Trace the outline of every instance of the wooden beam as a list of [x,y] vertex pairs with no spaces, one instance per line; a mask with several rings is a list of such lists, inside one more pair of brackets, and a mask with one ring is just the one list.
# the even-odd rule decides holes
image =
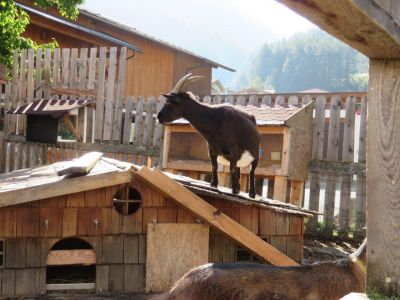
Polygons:
[[71,161],[67,161],[56,165],[55,167],[57,175],[61,176],[64,175],[84,175],[88,174],[93,167],[94,167],[97,162],[104,154],[100,152],[91,152],[87,153],[80,157]]
[[288,189],[288,181],[287,177],[283,176],[275,176],[274,185],[273,199],[276,200],[283,201],[281,202],[286,202],[286,200]]
[[400,260],[398,255],[400,247],[400,204],[400,191],[399,187],[400,177],[399,167],[400,155],[400,60],[370,60],[369,75],[368,108],[367,153],[367,234],[368,238],[367,271],[367,290],[377,291],[388,297],[397,296],[400,289]]
[[50,266],[61,265],[74,265],[78,264],[85,265],[91,265],[96,264],[96,255],[93,249],[76,249],[72,250],[53,250],[48,253],[46,265]]
[[138,172],[134,173],[135,178],[145,182],[180,206],[190,211],[191,213],[230,238],[240,245],[244,247],[261,259],[275,265],[284,266],[291,266],[298,265],[295,261],[291,259],[233,220],[180,184],[170,178],[157,169],[151,170],[146,167],[142,167]]
[[74,290],[94,290],[96,285],[96,283],[74,283],[72,284],[46,284],[46,290],[51,291],[55,291]]
[[297,1],[299,0],[276,0],[303,16],[340,40],[351,46],[370,58],[400,58],[400,36],[399,7],[393,6],[393,10],[382,7],[380,0],[339,0],[335,1],[317,0]]
[[69,115],[67,114],[65,115],[64,115],[63,119],[65,123],[68,128],[73,134],[77,140],[79,142],[83,141],[82,140],[80,135],[73,124],[73,122],[71,120]]

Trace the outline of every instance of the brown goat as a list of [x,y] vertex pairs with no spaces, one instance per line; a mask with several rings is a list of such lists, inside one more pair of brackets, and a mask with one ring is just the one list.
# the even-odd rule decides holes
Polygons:
[[207,264],[193,269],[176,282],[173,288],[168,292],[155,298],[159,300],[211,300],[246,299],[250,300],[273,299],[313,299],[317,300],[328,299],[338,299],[352,292],[365,292],[365,262],[366,240],[355,253],[348,259],[316,263],[316,264],[291,267],[278,267],[269,265],[245,263],[211,264]]
[[166,103],[157,116],[160,123],[164,124],[168,124],[180,118],[184,118],[189,121],[192,125],[208,143],[209,154],[212,167],[212,175],[211,186],[218,187],[218,178],[217,174],[218,162],[230,167],[232,191],[234,194],[238,194],[240,190],[240,167],[246,167],[251,165],[249,183],[249,196],[255,199],[255,170],[258,164],[259,158],[259,149],[260,137],[258,132],[255,118],[252,116],[231,106],[225,105],[208,105],[197,101],[192,93],[184,91],[187,86],[199,78],[199,76],[192,76],[188,74],[181,79],[169,94],[163,94],[167,98]]

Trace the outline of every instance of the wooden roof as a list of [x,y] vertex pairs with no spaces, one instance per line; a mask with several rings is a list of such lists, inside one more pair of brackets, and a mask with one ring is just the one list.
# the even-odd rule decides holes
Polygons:
[[[252,105],[244,105],[246,106],[238,105],[234,105],[235,108],[243,111],[255,116],[257,125],[262,126],[286,126],[288,121],[298,113],[304,109],[313,102],[311,102],[305,105],[301,104],[295,105],[288,104],[282,105],[277,105],[273,106],[263,105],[260,107]],[[189,122],[185,119],[181,118],[173,122],[174,125],[189,124]],[[233,106],[230,104],[218,104],[221,106]]]
[[57,196],[79,192],[103,187],[126,183],[130,182],[131,178],[130,170],[131,166],[130,164],[107,158],[100,158],[87,176],[71,177],[67,175],[61,176],[57,176],[57,171],[64,163],[57,163],[50,165],[38,167],[31,169],[18,170],[7,174],[0,175],[0,207],[9,206]]

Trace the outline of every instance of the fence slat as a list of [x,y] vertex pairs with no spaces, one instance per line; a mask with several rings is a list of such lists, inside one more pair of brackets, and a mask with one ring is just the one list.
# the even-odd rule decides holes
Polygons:
[[251,95],[249,99],[249,105],[257,106],[258,104],[258,96],[256,95]]
[[[354,158],[354,137],[355,115],[355,101],[354,97],[348,97],[346,100],[344,129],[343,138],[342,160],[346,162],[353,162]],[[350,203],[352,175],[342,175],[341,190],[340,198],[339,219],[339,231],[341,235],[347,236],[350,226]]]
[[112,134],[112,140],[115,142],[120,142],[121,138],[121,134],[122,116],[122,101],[120,98],[116,98],[115,100],[115,104],[113,117]]
[[130,95],[127,99],[126,107],[125,112],[124,118],[123,135],[122,143],[126,145],[129,145],[130,143],[130,139],[132,123],[132,117],[133,103],[133,99]]
[[107,81],[106,100],[105,112],[104,117],[104,121],[103,140],[111,140],[112,136],[113,112],[114,95],[114,91],[116,67],[116,58],[117,48],[113,46],[110,50],[110,55],[108,65],[108,77]]
[[57,88],[61,87],[61,79],[60,75],[61,75],[60,69],[61,55],[61,50],[60,48],[56,48],[54,51],[53,68],[53,74],[52,87]]
[[96,86],[97,91],[97,95],[95,115],[96,120],[95,123],[95,140],[101,142],[103,139],[103,132],[104,110],[104,93],[105,89],[104,85],[105,83],[105,78],[106,56],[107,48],[101,46],[100,50],[99,59],[98,66],[99,64],[98,74],[98,78]]
[[237,99],[237,103],[235,104],[240,105],[246,105],[246,97],[242,95],[240,95]]
[[[361,231],[365,225],[366,217],[366,178],[364,174],[364,176],[358,175],[356,185],[356,213],[356,221],[355,219],[356,227],[356,231]],[[359,163],[365,163],[366,159],[366,132],[367,110],[367,99],[365,95],[361,100],[360,125],[359,141],[358,160]]]
[[267,96],[263,96],[262,99],[261,104],[264,105],[271,106],[272,104],[272,97],[269,95],[265,95]]
[[116,87],[116,91],[115,95],[116,99],[120,99],[121,103],[123,101],[124,95],[125,82],[126,64],[127,48],[123,46],[120,50],[119,60],[118,65],[118,75]]
[[144,99],[143,97],[139,97],[137,100],[136,110],[135,117],[134,136],[133,140],[133,144],[137,146],[138,145],[140,144],[141,140],[142,130],[142,126]]
[[43,86],[44,98],[49,99],[50,99],[51,93],[51,49],[45,49],[44,61],[43,80]]
[[91,48],[90,51],[89,67],[88,80],[87,88],[90,90],[94,89],[94,83],[96,71],[96,64],[97,52],[97,48]]
[[312,158],[320,160],[323,158],[323,153],[325,133],[325,114],[326,98],[323,96],[318,96],[315,103],[315,115],[313,135],[313,139]]
[[64,49],[62,49],[62,82],[61,86],[64,88],[67,88],[68,86],[69,77],[70,69],[69,71],[70,55],[70,49],[68,48]]
[[34,97],[34,81],[33,77],[34,69],[34,49],[28,49],[28,55],[27,74],[27,102],[25,103],[29,103],[33,101]]
[[151,140],[151,136],[153,129],[153,120],[154,122],[153,115],[153,110],[155,99],[154,97],[149,97],[146,102],[145,113],[146,113],[145,117],[143,135],[142,145],[146,147],[150,145]]
[[84,48],[80,49],[80,56],[78,65],[79,67],[79,88],[82,89],[86,89],[87,87],[87,70],[88,50],[87,48]]

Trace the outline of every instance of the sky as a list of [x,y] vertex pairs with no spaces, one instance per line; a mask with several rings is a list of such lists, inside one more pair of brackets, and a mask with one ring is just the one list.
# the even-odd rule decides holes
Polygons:
[[[100,14],[114,20],[125,24],[145,33],[160,39],[237,70],[246,63],[253,54],[265,43],[271,43],[290,36],[297,32],[303,32],[315,27],[313,24],[274,0],[177,0],[87,0],[81,7]],[[224,70],[218,70],[213,72],[214,79],[219,78],[226,86],[235,74]]]

